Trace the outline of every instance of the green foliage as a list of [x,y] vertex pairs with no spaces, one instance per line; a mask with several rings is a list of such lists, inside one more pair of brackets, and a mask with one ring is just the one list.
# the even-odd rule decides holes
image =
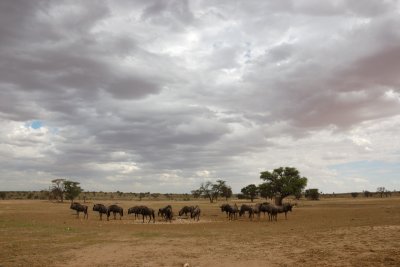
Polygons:
[[66,180],[65,182],[64,180],[64,188],[65,198],[72,201],[77,197],[78,197],[81,192],[83,191],[81,187],[78,185],[81,183],[77,182],[71,181]]
[[231,198],[233,193],[231,187],[226,185],[225,180],[224,183],[219,189],[219,192],[221,197],[225,197],[226,201],[229,198]]
[[258,194],[258,188],[255,184],[251,184],[241,189],[242,194],[248,199],[252,199],[251,200],[252,203],[254,199]]
[[319,198],[320,194],[318,189],[307,189],[305,192],[305,197],[311,200],[319,200]]
[[232,191],[230,187],[226,185],[226,182],[222,180],[217,180],[215,184],[210,181],[205,182],[207,183],[202,183],[199,189],[193,190],[191,191],[192,195],[196,198],[201,197],[208,198],[211,204],[212,203],[219,198],[217,197],[220,196],[227,198],[232,196]]
[[267,171],[261,173],[260,178],[265,181],[266,185],[263,185],[264,189],[263,196],[264,194],[271,195],[269,194],[275,195],[279,194],[281,200],[290,195],[301,194],[302,190],[306,187],[307,183],[307,177],[301,177],[299,172],[296,168],[290,167],[282,167],[275,169],[271,172]]
[[260,196],[265,198],[268,199],[268,198],[271,199],[274,197],[274,191],[271,184],[269,183],[263,183],[258,186],[258,189]]

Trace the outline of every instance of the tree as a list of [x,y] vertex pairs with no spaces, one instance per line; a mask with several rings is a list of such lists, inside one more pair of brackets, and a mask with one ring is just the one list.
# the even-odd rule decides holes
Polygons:
[[65,182],[64,180],[64,188],[65,198],[69,200],[71,200],[72,203],[74,199],[79,196],[79,194],[83,191],[81,187],[78,185],[81,183],[77,182],[71,181],[66,180]]
[[295,195],[299,193],[306,187],[307,183],[307,177],[301,177],[299,172],[296,168],[290,167],[281,167],[276,169],[271,172],[267,171],[261,172],[260,178],[266,182],[270,187],[271,191],[273,192],[275,196],[280,195],[276,200],[276,204],[281,205],[284,198],[290,195]]
[[357,197],[359,193],[357,192],[352,192],[351,195],[354,199],[355,198]]
[[212,184],[212,191],[213,191],[215,195],[214,194],[214,198],[217,202],[218,199],[218,196],[222,196],[224,188],[228,187],[227,186],[226,183],[227,182],[220,179],[218,180],[217,180],[215,184]]
[[232,196],[232,189],[228,186],[227,186],[225,181],[221,180],[217,180],[215,184],[210,181],[205,182],[207,183],[202,183],[199,189],[193,190],[191,192],[195,199],[196,198],[201,197],[208,198],[212,204],[215,201],[213,200],[217,201],[219,196],[223,197],[228,198]]
[[382,198],[384,193],[385,193],[386,190],[385,187],[378,187],[377,189],[377,193],[380,194],[381,199]]
[[200,190],[202,193],[202,195],[210,200],[210,203],[213,203],[215,198],[217,197],[219,193],[218,186],[217,186],[210,181],[209,181],[204,184],[201,185]]
[[0,191],[0,197],[3,201],[6,197],[6,192],[2,191],[1,193]]
[[258,188],[255,184],[251,184],[241,189],[241,191],[243,194],[247,199],[251,199],[251,203],[258,194]]
[[59,198],[61,202],[63,202],[64,196],[64,181],[65,183],[66,179],[59,178],[51,181],[53,184],[51,188],[51,192],[54,198],[57,199]]
[[319,200],[319,198],[320,194],[318,189],[309,189],[305,190],[305,197],[312,200]]
[[231,187],[224,185],[226,186],[222,187],[222,190],[221,197],[225,197],[226,200],[228,200],[228,198],[232,197],[233,192],[232,191]]
[[371,192],[367,191],[363,191],[364,195],[364,196],[368,198],[368,197],[372,197],[373,194]]
[[269,183],[263,183],[258,186],[258,190],[261,197],[263,197],[267,199],[272,199],[274,197],[274,193],[272,187],[273,186]]
[[191,193],[192,194],[194,198],[199,198],[202,194],[201,190],[199,189],[195,190],[192,190]]

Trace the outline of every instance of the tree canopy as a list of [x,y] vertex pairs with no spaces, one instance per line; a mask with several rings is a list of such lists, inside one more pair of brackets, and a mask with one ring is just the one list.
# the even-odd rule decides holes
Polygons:
[[211,204],[212,203],[218,199],[218,195],[226,198],[231,197],[232,193],[232,191],[230,187],[226,185],[226,182],[222,180],[217,180],[215,184],[210,181],[201,184],[200,188],[192,191],[192,195],[196,198],[202,196],[209,199]]
[[241,189],[241,191],[244,197],[251,200],[252,203],[254,199],[258,194],[258,188],[255,184],[251,184]]
[[77,197],[78,197],[81,192],[83,191],[81,187],[79,185],[80,183],[78,182],[70,181],[66,180],[68,181],[64,181],[64,186],[65,198],[72,201]]
[[273,170],[272,172],[268,171],[261,172],[260,179],[264,180],[266,185],[264,185],[268,190],[275,195],[279,195],[280,196],[279,200],[277,204],[281,204],[284,198],[290,195],[295,195],[303,191],[307,184],[307,177],[301,177],[299,172],[296,168],[290,167],[281,167]]

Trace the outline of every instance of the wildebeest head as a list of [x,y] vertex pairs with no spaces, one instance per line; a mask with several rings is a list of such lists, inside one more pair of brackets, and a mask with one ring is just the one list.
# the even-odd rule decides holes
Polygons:
[[219,207],[221,208],[221,212],[227,211],[227,207],[229,207],[229,204],[223,204]]

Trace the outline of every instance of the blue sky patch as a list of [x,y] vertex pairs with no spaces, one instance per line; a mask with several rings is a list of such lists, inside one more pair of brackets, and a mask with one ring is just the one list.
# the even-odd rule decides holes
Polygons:
[[30,127],[34,129],[40,129],[43,125],[42,121],[38,120],[35,120],[31,122]]

